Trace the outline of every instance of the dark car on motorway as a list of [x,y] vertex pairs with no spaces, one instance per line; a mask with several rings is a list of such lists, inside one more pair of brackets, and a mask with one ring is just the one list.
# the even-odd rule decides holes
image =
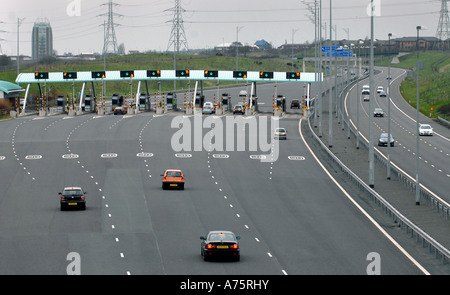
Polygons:
[[380,97],[387,97],[387,93],[385,91],[381,91],[379,94]]
[[240,237],[235,235],[232,231],[221,231],[215,230],[208,233],[206,237],[202,236],[199,238],[202,240],[201,245],[201,255],[205,261],[213,257],[228,257],[233,258],[237,261],[241,260],[240,259],[240,250],[238,241]]
[[291,102],[291,109],[296,109],[294,108],[300,109],[301,106],[300,101],[299,99],[293,99]]
[[62,210],[71,208],[74,209],[80,209],[85,210],[86,208],[86,201],[85,196],[87,193],[86,191],[85,193],[81,187],[65,187],[62,192],[59,192],[60,198],[60,209]]
[[127,114],[127,108],[120,106],[121,107],[116,107],[114,110],[114,115],[121,114],[123,115]]
[[[388,144],[388,133],[381,133],[379,137],[378,144],[378,146],[387,146]],[[390,138],[390,146],[393,147],[395,141],[391,133]]]

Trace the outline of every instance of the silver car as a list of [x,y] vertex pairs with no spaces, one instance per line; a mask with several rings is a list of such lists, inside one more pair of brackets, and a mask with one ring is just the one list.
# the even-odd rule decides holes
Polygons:
[[432,136],[433,134],[433,128],[428,124],[420,124],[419,129],[419,134],[420,136],[425,135]]

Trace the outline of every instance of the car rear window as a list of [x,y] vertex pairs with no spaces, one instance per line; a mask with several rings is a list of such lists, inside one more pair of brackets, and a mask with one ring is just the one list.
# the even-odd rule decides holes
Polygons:
[[233,234],[229,233],[221,233],[223,234],[217,233],[212,233],[211,235],[210,233],[209,240],[212,241],[234,241],[235,239]]
[[63,193],[63,195],[68,196],[72,196],[72,195],[76,196],[80,196],[84,194],[83,193],[81,190],[64,190]]
[[169,171],[167,173],[167,177],[181,177],[181,172]]

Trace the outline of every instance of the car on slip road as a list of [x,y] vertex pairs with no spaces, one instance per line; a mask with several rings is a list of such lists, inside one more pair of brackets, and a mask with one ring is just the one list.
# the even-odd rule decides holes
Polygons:
[[170,188],[178,188],[182,190],[184,190],[184,186],[185,182],[184,176],[181,170],[177,169],[167,169],[164,174],[160,175],[163,176],[162,183],[162,187],[164,190]]
[[422,136],[426,135],[431,136],[433,135],[433,128],[428,124],[420,124],[419,129],[419,135]]
[[384,113],[382,109],[380,108],[375,108],[374,111],[374,117],[384,117]]
[[85,196],[87,193],[80,187],[65,187],[62,192],[59,192],[60,198],[60,207],[61,211],[68,208],[85,210],[86,208],[86,201]]
[[[387,146],[388,144],[388,133],[381,133],[379,137],[378,144],[378,146]],[[391,133],[390,138],[390,146],[393,147],[395,141]]]
[[233,258],[237,261],[241,260],[240,259],[240,250],[238,241],[240,237],[235,235],[232,231],[223,231],[215,230],[208,233],[206,237],[202,236],[199,238],[202,240],[201,245],[201,255],[206,262],[209,258],[218,257],[229,257]]

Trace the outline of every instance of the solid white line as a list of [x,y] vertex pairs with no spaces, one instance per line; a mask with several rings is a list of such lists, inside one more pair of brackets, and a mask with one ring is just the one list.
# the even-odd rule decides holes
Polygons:
[[334,178],[324,166],[316,156],[304,138],[301,128],[302,118],[299,122],[299,130],[302,140],[309,151],[319,165],[324,171],[328,176],[343,193],[347,197],[375,226],[386,237],[415,265],[426,275],[430,275],[430,273],[422,266],[398,243],[363,209],[347,192]]

